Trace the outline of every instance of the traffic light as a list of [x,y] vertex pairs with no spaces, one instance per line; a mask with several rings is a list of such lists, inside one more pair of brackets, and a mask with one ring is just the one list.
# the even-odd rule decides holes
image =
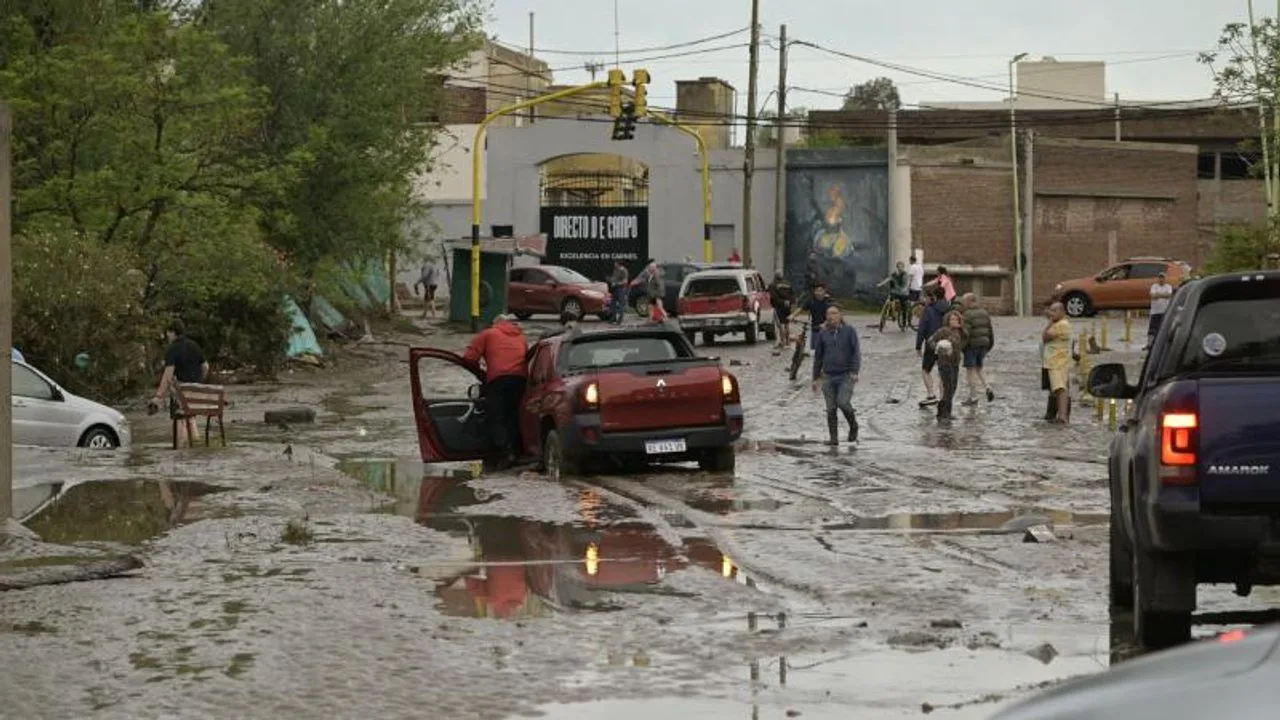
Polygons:
[[647,70],[641,69],[635,71],[633,75],[635,116],[644,117],[647,113],[647,85],[650,81],[650,77]]
[[608,71],[608,82],[610,89],[610,100],[609,111],[612,118],[618,118],[622,112],[622,87],[625,81],[625,74],[619,69],[612,69]]
[[628,103],[622,106],[620,115],[615,119],[613,129],[612,140],[630,140],[634,138],[634,133],[636,122],[635,111],[635,107],[632,103]]

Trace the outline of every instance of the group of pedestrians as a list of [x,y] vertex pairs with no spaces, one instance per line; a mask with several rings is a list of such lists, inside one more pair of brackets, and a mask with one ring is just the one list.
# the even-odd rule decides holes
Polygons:
[[[980,394],[993,403],[995,395],[984,374],[985,357],[995,345],[995,335],[990,313],[982,307],[973,292],[963,295],[959,303],[953,303],[946,297],[947,289],[942,283],[936,281],[924,290],[925,307],[917,329],[916,350],[921,359],[921,373],[927,397],[919,403],[921,407],[937,406],[938,420],[952,420],[954,398],[958,389],[960,367],[965,367],[968,396],[963,405],[977,405]],[[932,374],[936,367],[940,387],[937,392]]]

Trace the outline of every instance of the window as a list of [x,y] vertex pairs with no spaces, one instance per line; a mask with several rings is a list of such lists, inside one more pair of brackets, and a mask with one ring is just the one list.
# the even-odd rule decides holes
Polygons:
[[1246,179],[1256,179],[1258,175],[1254,174],[1254,166],[1260,162],[1260,154],[1255,152],[1223,152],[1221,156],[1221,179],[1225,180]]
[[564,284],[589,284],[591,281],[583,275],[571,269],[557,266],[550,266],[542,269],[556,282]]
[[1099,275],[1100,279],[1109,281],[1129,279],[1130,265],[1125,265],[1119,265],[1108,269]]
[[689,356],[682,345],[673,342],[672,338],[659,336],[579,340],[569,350],[568,365],[570,369],[577,369],[625,364],[661,362]]
[[523,283],[527,282],[527,271],[524,269],[512,269],[509,273],[509,282],[514,283]]
[[1129,279],[1154,279],[1161,273],[1166,272],[1168,266],[1164,263],[1138,263],[1133,265],[1129,275]]
[[55,396],[53,388],[43,379],[30,369],[15,363],[11,363],[11,371],[12,395],[22,397],[43,400],[53,400]]
[[1216,152],[1201,152],[1198,156],[1198,170],[1197,175],[1199,179],[1215,179],[1216,175]]
[[[1235,282],[1208,289],[1201,298],[1184,351],[1179,359],[1178,372],[1201,369],[1228,370],[1235,368],[1256,370],[1259,366],[1280,367],[1280,281],[1269,280],[1261,282]],[[1207,347],[1217,354],[1205,352]],[[1218,341],[1219,347],[1214,347],[1214,340]]]
[[727,295],[742,294],[738,279],[734,277],[708,277],[706,278],[696,278],[690,281],[684,295],[688,297],[715,297]]

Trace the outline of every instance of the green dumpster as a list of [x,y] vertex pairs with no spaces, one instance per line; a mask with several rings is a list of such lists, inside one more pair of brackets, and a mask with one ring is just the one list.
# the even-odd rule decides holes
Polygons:
[[[488,326],[496,316],[506,311],[508,288],[508,272],[514,252],[514,242],[506,239],[481,239],[480,326]],[[451,322],[469,323],[471,318],[471,252],[469,239],[450,243],[451,259],[449,318]]]

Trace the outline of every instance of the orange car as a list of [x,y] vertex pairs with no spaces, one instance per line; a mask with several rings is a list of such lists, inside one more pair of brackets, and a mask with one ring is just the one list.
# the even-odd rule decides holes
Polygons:
[[1165,273],[1167,282],[1176,287],[1191,274],[1191,267],[1183,262],[1165,258],[1137,257],[1128,259],[1091,277],[1066,280],[1056,285],[1053,294],[1053,300],[1063,302],[1067,314],[1072,317],[1089,316],[1099,311],[1129,309],[1146,309],[1150,303],[1150,289],[1160,273]]

